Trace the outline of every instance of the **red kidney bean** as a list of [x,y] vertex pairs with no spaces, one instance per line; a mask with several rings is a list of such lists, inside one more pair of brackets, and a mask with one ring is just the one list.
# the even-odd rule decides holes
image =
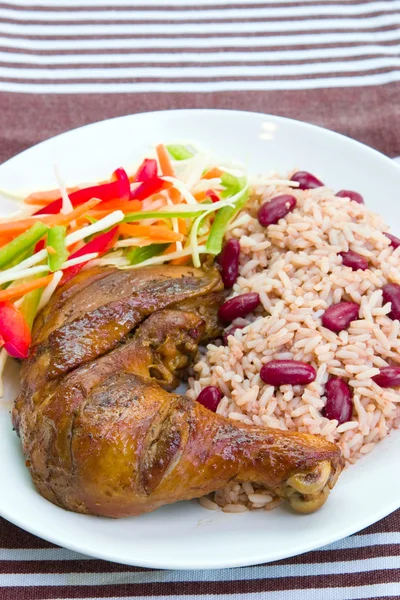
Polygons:
[[353,270],[366,270],[369,265],[367,259],[359,254],[350,250],[347,252],[342,252],[339,254],[342,258],[342,262],[344,266],[348,266]]
[[364,204],[364,200],[362,195],[355,191],[349,190],[341,190],[335,194],[338,197],[347,198],[360,204]]
[[389,233],[384,233],[384,234],[391,242],[391,244],[390,245],[395,249],[399,247],[400,245],[400,239],[397,237]]
[[327,399],[323,413],[325,417],[331,420],[335,419],[341,424],[349,421],[352,416],[353,406],[351,390],[345,381],[339,378],[332,378],[326,383],[325,392]]
[[305,385],[314,381],[316,377],[316,371],[311,365],[299,361],[289,360],[273,360],[263,365],[261,369],[260,374],[261,379],[266,383],[274,386],[278,386],[287,384],[294,385]]
[[235,334],[236,330],[244,329],[242,328],[245,326],[233,326],[228,330],[224,332],[223,337],[224,345],[228,345],[228,337]]
[[297,171],[290,179],[299,183],[299,189],[305,190],[308,189],[312,189],[324,186],[324,183],[317,178],[312,174],[308,172],[304,171]]
[[261,225],[265,227],[272,224],[276,224],[280,219],[284,217],[296,207],[296,198],[291,195],[283,194],[285,195],[276,196],[266,203],[262,204],[258,212],[258,220]]
[[245,293],[230,299],[220,306],[218,313],[219,318],[224,322],[228,323],[233,321],[236,318],[245,316],[256,308],[260,303],[260,298],[258,293]]
[[240,244],[237,239],[231,238],[226,242],[218,259],[221,269],[221,276],[226,289],[232,288],[237,279],[239,267]]
[[383,294],[383,303],[391,302],[391,311],[388,316],[394,320],[400,319],[400,285],[392,283],[390,283],[383,286],[382,290]]
[[332,331],[337,333],[347,328],[351,322],[357,318],[359,313],[359,305],[352,302],[340,302],[329,307],[322,316],[322,322],[323,326]]
[[400,367],[392,366],[388,366],[380,369],[380,373],[372,378],[375,383],[384,388],[391,387],[400,387]]
[[219,403],[223,396],[223,395],[219,388],[212,386],[208,386],[202,390],[197,398],[197,402],[198,402],[206,408],[212,411],[212,412],[216,412]]

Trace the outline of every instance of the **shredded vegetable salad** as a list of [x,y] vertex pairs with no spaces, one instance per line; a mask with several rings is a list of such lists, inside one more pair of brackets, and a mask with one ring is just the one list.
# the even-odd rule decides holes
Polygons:
[[24,209],[19,215],[0,220],[0,367],[0,377],[7,355],[24,359],[28,354],[31,341],[31,328],[36,315],[47,303],[59,285],[64,284],[81,270],[94,266],[112,266],[123,269],[164,263],[201,265],[201,257],[205,254],[219,255],[228,225],[246,203],[249,195],[249,182],[244,170],[230,168],[219,165],[215,159],[189,146],[160,144],[155,148],[154,157],[146,157],[133,174],[129,174],[122,168],[117,168],[109,180],[89,187],[67,188],[57,168],[55,172],[60,189],[33,193],[23,199]]

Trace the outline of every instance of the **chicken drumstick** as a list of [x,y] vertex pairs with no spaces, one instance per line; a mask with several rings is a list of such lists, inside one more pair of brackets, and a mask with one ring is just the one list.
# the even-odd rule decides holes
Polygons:
[[197,352],[198,344],[219,334],[217,311],[222,299],[222,285],[218,271],[164,266],[122,271],[114,269],[92,269],[80,274],[58,291],[36,321],[33,334],[34,346],[22,369],[22,388],[13,411],[14,424],[22,440],[23,448],[34,483],[41,494],[56,505],[78,512],[115,517],[141,514],[175,501],[199,497],[222,487],[230,481],[261,483],[285,499],[299,512],[312,512],[324,503],[342,468],[342,459],[338,447],[317,436],[238,424],[208,410],[196,402],[168,391],[174,388]]

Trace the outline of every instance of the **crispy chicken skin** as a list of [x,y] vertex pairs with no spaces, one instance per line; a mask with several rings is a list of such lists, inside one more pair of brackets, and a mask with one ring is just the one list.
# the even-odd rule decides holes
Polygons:
[[81,273],[58,291],[35,321],[31,354],[22,367],[21,391],[13,410],[13,423],[22,440],[23,449],[35,486],[44,497],[63,508],[83,513],[115,517],[142,514],[172,502],[199,497],[224,486],[231,481],[261,483],[285,499],[299,512],[312,512],[324,503],[342,468],[342,458],[338,447],[320,437],[238,424],[212,412],[188,398],[171,393],[196,355],[199,343],[220,335],[217,311],[223,299],[223,287],[217,270],[164,266],[133,270],[93,269]]

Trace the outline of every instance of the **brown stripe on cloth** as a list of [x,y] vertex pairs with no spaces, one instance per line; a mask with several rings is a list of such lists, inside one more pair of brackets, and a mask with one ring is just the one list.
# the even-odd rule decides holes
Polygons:
[[54,545],[31,534],[17,527],[0,517],[0,547],[10,549],[24,548],[25,549],[31,549],[54,548]]
[[[172,54],[170,58],[162,61],[153,61],[153,54],[146,60],[139,60],[144,55],[139,55],[138,60],[134,61],[132,56],[129,60],[111,61],[110,57],[105,54],[96,54],[96,62],[89,62],[87,55],[83,55],[79,63],[68,62],[68,56],[64,56],[65,62],[54,64],[52,68],[62,73],[70,68],[78,71],[85,68],[90,69],[110,69],[133,69],[146,68],[150,71],[154,68],[161,68],[170,67],[183,69],[183,74],[187,68],[199,68],[199,62],[194,59],[181,62],[179,54]],[[250,67],[281,66],[285,65],[298,67],[299,63],[303,65],[330,65],[330,63],[339,61],[337,57],[322,56],[318,57],[313,53],[312,57],[306,60],[294,59],[287,59],[277,52],[275,57],[268,59],[267,63],[263,60],[252,60]],[[4,60],[2,64],[6,67],[19,69],[28,80],[29,70],[44,69],[48,70],[47,61],[42,59],[40,62],[16,60],[16,57],[10,54],[10,60]],[[359,73],[357,67],[365,60],[382,58],[382,54],[377,54],[372,52],[361,55],[363,57],[347,56],[340,57],[340,63],[349,63],[349,72]],[[240,55],[236,60],[224,59],[224,54],[220,57],[201,64],[201,68],[241,66],[246,65],[246,61],[240,59]],[[393,52],[384,55],[395,57],[397,53],[394,47]],[[333,72],[330,76],[337,76]],[[35,76],[34,81],[40,79]],[[53,64],[50,58],[48,63]],[[90,80],[96,80],[93,76]],[[179,81],[184,77],[178,77]],[[210,79],[209,74],[206,79]]]
[[[144,572],[153,570],[139,567],[130,566],[98,560],[55,560],[48,560],[44,557],[40,560],[0,561],[0,574],[25,574],[34,573],[49,574],[56,573],[60,574],[73,573],[101,573]],[[1,596],[1,587],[0,589],[0,598]]]
[[[99,16],[92,18],[68,19],[68,17],[56,22],[45,18],[41,19],[37,19],[27,18],[22,21],[20,18],[14,18],[10,16],[2,17],[2,23],[22,25],[41,25],[50,27],[56,24],[65,26],[86,25],[140,25],[144,24],[159,25],[175,25],[179,22],[180,25],[185,24],[193,24],[193,17],[189,18],[184,16],[178,20],[173,18],[165,19],[161,18],[153,19],[149,22],[145,15],[141,16],[140,12],[135,9],[129,18],[122,16],[118,19],[118,14],[110,10],[109,17]],[[269,23],[283,23],[289,21],[288,17],[280,16],[274,16],[268,17],[262,16],[246,16],[245,19],[241,15],[219,18],[207,17],[205,14],[198,23],[202,25],[213,24],[223,24],[235,22],[258,23],[262,22]],[[343,19],[354,18],[354,16],[344,15],[321,14],[319,15],[315,14],[313,18],[324,21],[328,21],[333,18],[339,20]],[[366,21],[382,14],[377,10],[366,15],[359,14],[355,16],[362,21]],[[290,17],[290,22],[309,22],[310,15],[301,16],[294,15]]]
[[[148,74],[136,77],[134,76],[120,75],[113,69],[109,69],[109,76],[105,77],[100,75],[97,77],[96,67],[92,68],[86,77],[79,76],[80,70],[76,69],[73,75],[61,77],[39,77],[37,72],[30,77],[28,71],[26,75],[21,69],[20,77],[12,76],[6,78],[7,82],[15,83],[36,84],[42,86],[42,91],[46,92],[46,85],[76,84],[80,85],[89,84],[106,85],[114,83],[132,84],[149,83],[159,84],[164,83],[201,83],[205,81],[210,82],[238,82],[238,86],[242,82],[249,82],[282,81],[282,76],[279,72],[279,65],[275,65],[276,75],[271,75],[267,77],[263,75],[231,75],[227,70],[223,76],[207,73],[207,66],[199,71],[186,70],[182,67],[178,75],[152,76],[151,69],[145,69]],[[322,68],[322,72],[298,75],[294,74],[285,74],[284,81],[303,81],[323,78],[334,80],[338,77],[336,73],[324,72]],[[373,75],[383,73],[396,73],[400,71],[400,65],[396,67],[385,66],[366,70],[364,74]],[[341,77],[353,77],[359,73],[353,65],[348,65],[341,73]],[[47,75],[49,72],[47,68],[42,68],[42,73]],[[217,65],[224,69],[224,65]],[[41,71],[38,67],[35,71]]]
[[[400,156],[400,120],[398,116],[399,85],[394,83],[383,86],[364,88],[342,88],[287,91],[249,92],[242,91],[198,94],[150,94],[146,93],[105,95],[99,94],[81,95],[71,94],[59,95],[5,94],[1,96],[0,126],[2,133],[2,143],[0,147],[0,161],[4,160],[41,141],[64,131],[90,123],[135,112],[189,108],[212,108],[246,110],[274,114],[302,120],[329,128],[351,137],[375,148],[390,156]],[[35,115],[35,127],[32,127],[32,115]]]
[[[356,535],[381,533],[400,532],[400,509],[390,515],[384,519],[370,526],[366,529],[357,533]],[[399,537],[399,544],[400,542],[400,535]]]
[[[119,69],[139,69],[143,68],[150,69],[154,67],[147,62],[113,62],[111,67],[110,63],[106,62],[106,56],[104,62],[99,61],[94,64],[89,62],[82,61],[77,65],[73,63],[64,63],[52,66],[62,75],[65,70],[74,69],[78,71],[81,69],[108,69],[112,70]],[[39,82],[60,81],[60,78],[46,79],[41,79],[35,76],[30,78],[29,73],[30,70],[44,69],[48,70],[48,66],[45,64],[23,63],[19,62],[7,61],[2,64],[8,68],[18,69],[24,74],[23,81],[31,79],[34,82]],[[166,63],[160,63],[155,66],[162,68],[166,66],[180,69],[198,67],[198,62],[181,62],[172,59]],[[204,69],[211,67],[232,67],[245,65],[245,63],[239,60],[231,61],[224,61],[222,60],[204,65]],[[278,67],[283,65],[298,66],[298,61],[292,60],[284,60],[275,59],[268,62],[268,66]],[[336,61],[334,58],[317,58],[308,60],[306,64],[314,65],[329,64]],[[266,62],[260,61],[251,62],[251,67],[264,67]],[[380,58],[381,55],[372,54],[363,56],[364,59],[371,59]],[[356,69],[357,61],[348,67],[350,72],[359,73]],[[62,81],[83,80],[80,78],[74,78],[66,77],[61,79]],[[157,81],[164,80],[169,81],[174,78],[161,78],[157,77],[152,79]],[[350,57],[341,58],[341,62],[349,62],[354,59]],[[8,81],[13,79],[21,82],[21,78],[13,77],[15,78],[7,78]],[[91,77],[88,81],[97,81],[97,77]],[[128,81],[135,78],[126,78],[122,81]],[[207,80],[214,79],[206,74]],[[176,77],[179,81],[184,79],[184,77]],[[196,80],[196,77],[190,77],[189,80]],[[114,77],[109,80],[118,79],[118,77]],[[353,70],[349,67],[353,65]],[[226,76],[223,81],[227,80]]]
[[[256,49],[246,47],[225,45],[217,48],[211,47],[194,48],[189,45],[183,47],[179,47],[135,48],[126,47],[106,48],[70,48],[60,56],[78,55],[87,56],[94,56],[128,54],[136,55],[151,54],[157,58],[161,55],[170,55],[191,54],[197,56],[213,54],[222,59],[226,53],[231,52],[242,55],[253,64],[252,56],[264,52],[269,52],[268,63],[272,53],[279,53],[284,59],[288,51],[309,51],[315,54],[316,46],[308,43],[303,43],[299,42],[289,47],[284,47],[277,45],[266,46],[257,44]],[[10,47],[0,42],[0,51],[11,55],[20,54],[35,57],[47,56],[51,58],[60,55],[53,49],[39,48],[41,49]],[[339,48],[345,50],[357,49],[364,56],[365,42],[354,41],[350,45],[343,42],[333,43],[319,43],[316,51],[335,49]],[[398,57],[398,49],[399,39],[382,40],[378,47],[392,50],[394,55]],[[200,57],[197,64],[204,64]],[[156,59],[153,64],[158,64]],[[373,44],[371,48],[377,48]],[[231,41],[227,37],[227,42]]]
[[[229,82],[236,82],[256,81],[260,82],[282,80],[282,76],[279,71],[279,65],[274,65],[276,75],[271,75],[267,77],[263,75],[234,75],[225,70],[224,75],[207,73],[207,67],[197,70],[189,70],[182,67],[179,74],[174,75],[156,76],[151,74],[151,69],[146,69],[146,75],[138,76],[119,75],[117,71],[110,68],[108,77],[102,76],[96,72],[96,67],[92,67],[85,78],[79,75],[80,70],[76,69],[72,75],[61,77],[39,77],[39,71],[46,75],[50,73],[47,68],[36,68],[36,73],[31,76],[22,71],[19,77],[13,76],[6,77],[7,82],[34,84],[41,85],[46,92],[46,86],[51,84],[58,85],[63,83],[70,84],[97,84],[104,85],[115,83],[133,84],[146,83],[180,83],[184,82],[197,83],[218,81]],[[334,80],[338,77],[336,73],[325,72],[322,68],[322,72],[307,74],[285,74],[284,81],[303,81],[322,78]],[[381,73],[395,73],[400,71],[400,65],[396,67],[384,66],[380,68],[373,68],[366,70],[364,74],[373,75]],[[353,77],[359,73],[353,65],[348,65],[341,73],[341,77]],[[223,70],[225,65],[217,65]]]
[[[15,40],[44,41],[72,41],[78,44],[86,40],[99,40],[99,33],[80,32],[78,36],[71,28],[71,32],[57,34],[51,29],[43,30],[39,33],[26,32],[20,33],[6,31],[1,33],[3,38],[11,41]],[[261,41],[266,37],[273,36],[277,38],[287,36],[297,36],[300,44],[303,37],[309,37],[312,33],[318,43],[319,36],[330,34],[352,34],[355,30],[351,27],[330,27],[316,32],[317,25],[308,30],[300,29],[290,30],[290,34],[283,30],[264,33],[261,27],[256,30],[245,32],[246,38],[254,38],[254,42]],[[159,30],[152,33],[151,40],[181,40],[183,35],[190,46],[190,40],[215,39],[226,39],[228,44],[230,38],[242,37],[237,31],[183,32],[166,32]],[[129,40],[133,39],[144,40],[149,40],[149,33],[136,31],[132,25],[132,31],[126,32],[106,31],[101,34],[101,40]],[[383,26],[374,26],[362,27],[361,33],[365,35],[372,35],[383,32],[395,34],[398,39],[399,27],[395,24],[387,24]],[[170,24],[166,21],[165,25]]]
[[[102,64],[102,59],[115,66],[119,65],[110,57],[131,55],[132,63],[124,61],[124,65],[139,65],[138,59],[144,56],[152,57],[151,66],[170,64],[187,55],[183,64],[207,65],[216,63],[220,64],[226,60],[225,56],[234,53],[236,63],[255,65],[260,62],[257,58],[264,52],[265,57],[260,64],[269,64],[275,62],[281,62],[285,64],[311,62],[316,53],[326,53],[320,60],[330,61],[341,60],[353,60],[357,57],[367,57],[398,56],[399,40],[387,40],[379,43],[380,52],[375,45],[367,46],[362,42],[352,42],[350,46],[345,43],[320,43],[317,48],[309,44],[295,44],[290,47],[257,45],[256,50],[245,47],[227,45],[217,48],[194,48],[189,46],[176,48],[163,47],[155,48],[132,48],[126,47],[104,48],[71,48],[59,54],[52,49],[13,48],[6,46],[0,42],[0,51],[6,55],[1,63],[5,65],[12,62],[18,55],[18,65],[26,65],[21,59],[26,56],[27,65],[53,64],[53,58],[57,56],[56,68],[67,65],[70,57],[79,57],[79,62],[75,61],[72,66],[82,66],[86,64],[85,59],[90,61],[90,66]],[[342,51],[341,55],[329,57],[328,52],[333,49],[338,49]],[[291,60],[287,58],[294,52],[301,52],[298,58]]]

